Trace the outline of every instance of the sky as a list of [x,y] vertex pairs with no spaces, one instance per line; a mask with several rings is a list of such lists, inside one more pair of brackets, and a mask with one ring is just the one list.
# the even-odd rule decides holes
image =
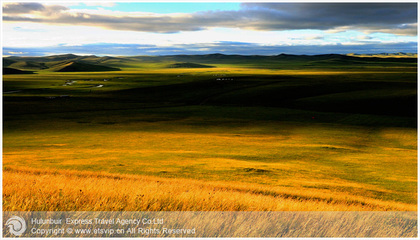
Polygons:
[[2,2],[2,42],[3,56],[39,56],[70,53],[82,55],[115,56],[197,54],[207,54],[212,53],[254,55],[303,54],[311,55],[336,53],[340,54],[353,53],[387,53],[402,52],[417,53],[417,2],[394,3],[386,2],[297,2],[293,3],[279,2],[131,2],[86,1],[80,2],[52,1],[32,2],[24,1]]

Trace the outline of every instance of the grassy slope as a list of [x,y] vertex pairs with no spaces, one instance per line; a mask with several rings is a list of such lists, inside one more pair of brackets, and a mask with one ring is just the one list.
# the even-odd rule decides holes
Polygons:
[[[57,202],[42,205],[34,191],[39,188],[52,196],[66,197],[68,210],[269,210],[412,210],[416,208],[417,196],[417,150],[416,115],[409,112],[417,108],[413,99],[416,95],[416,74],[408,63],[405,69],[368,69],[355,65],[353,71],[336,71],[334,66],[329,69],[299,71],[235,68],[193,69],[158,69],[101,73],[57,73],[43,72],[37,75],[22,75],[4,76],[4,91],[19,91],[4,95],[4,141],[3,160],[5,171],[4,208],[10,210],[64,210]],[[127,174],[128,178],[147,175],[159,178],[183,197],[170,200],[163,196],[154,198],[148,190],[139,190],[138,194],[147,196],[144,201],[151,204],[138,205],[128,187],[115,196],[97,188],[103,184],[121,184],[113,179],[102,180],[94,176],[80,177],[85,173],[71,172],[67,170],[105,172],[100,174]],[[56,182],[46,186],[41,183],[27,191],[15,191],[38,178],[33,169],[62,169],[65,179],[46,170],[39,173],[46,178],[57,178]],[[69,185],[64,192],[63,185],[67,180],[84,186],[83,203],[70,196],[77,187]],[[201,187],[187,190],[191,183],[200,185],[219,196],[209,205]],[[397,104],[388,104],[399,98],[406,106],[401,110]],[[235,79],[228,82],[215,82],[221,76]],[[185,187],[175,188],[176,180],[181,178]],[[97,205],[92,202],[97,197],[108,204]],[[145,187],[153,187],[155,182],[147,180]],[[376,99],[376,106],[364,105]],[[136,180],[129,180],[129,186],[136,186]],[[121,199],[114,208],[113,198]],[[239,190],[233,190],[238,184],[243,187]],[[223,185],[214,187],[211,182]],[[59,98],[68,94],[71,98]]]
[[4,66],[14,65],[19,66],[24,70],[29,66],[29,70],[33,70],[34,66],[38,66],[40,70],[44,69],[53,63],[73,61],[82,63],[129,69],[135,70],[139,68],[146,69],[154,68],[157,69],[167,67],[168,65],[187,64],[193,67],[209,64],[213,66],[226,67],[247,67],[265,69],[308,69],[312,68],[317,69],[374,69],[386,67],[396,68],[397,67],[416,67],[417,62],[415,58],[408,57],[392,58],[385,58],[375,57],[367,58],[333,54],[317,55],[312,56],[302,55],[292,55],[282,54],[274,56],[259,56],[227,55],[219,54],[197,55],[147,56],[117,57],[80,56],[69,54],[44,57],[8,57],[3,59]]
[[34,72],[30,71],[23,71],[18,69],[6,67],[4,68],[3,69],[3,73],[4,75],[15,74],[31,74]]

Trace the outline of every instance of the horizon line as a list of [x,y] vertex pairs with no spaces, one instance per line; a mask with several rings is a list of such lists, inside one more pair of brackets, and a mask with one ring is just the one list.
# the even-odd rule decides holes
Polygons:
[[10,55],[2,55],[2,57],[19,57],[23,58],[28,57],[38,57],[61,56],[67,55],[82,56],[86,56],[105,57],[109,56],[110,57],[154,57],[175,56],[197,56],[214,55],[237,56],[278,56],[282,55],[299,56],[308,56],[331,55],[346,55],[344,56],[353,55],[373,55],[396,54],[413,54],[417,55],[417,52],[392,52],[370,53],[333,53],[311,54],[293,54],[285,53],[265,55],[261,54],[226,54],[218,52],[213,53],[201,54],[175,54],[153,55],[126,55],[104,54],[106,55],[98,54],[84,54],[66,53],[46,55],[32,55],[28,56]]

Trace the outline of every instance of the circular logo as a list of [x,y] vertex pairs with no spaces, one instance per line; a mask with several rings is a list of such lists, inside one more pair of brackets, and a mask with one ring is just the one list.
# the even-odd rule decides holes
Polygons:
[[9,232],[14,235],[17,236],[18,236],[22,235],[25,231],[27,227],[26,228],[26,224],[25,220],[20,217],[16,216],[13,216],[6,221],[6,226],[9,226]]

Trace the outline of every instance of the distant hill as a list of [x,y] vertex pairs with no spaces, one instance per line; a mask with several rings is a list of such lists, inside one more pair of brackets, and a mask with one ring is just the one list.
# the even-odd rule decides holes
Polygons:
[[113,66],[109,66],[103,65],[103,62],[112,60],[112,57],[98,57],[93,55],[91,56],[79,56],[72,54],[66,54],[64,55],[57,55],[42,57],[9,57],[3,58],[3,66],[21,70],[43,70],[57,72],[87,72],[110,71],[118,71],[121,69],[114,66],[118,64],[113,64]]
[[359,54],[353,53],[347,54],[347,56],[362,57],[370,57],[387,58],[417,58],[417,54],[415,53],[405,53],[400,52],[396,53],[388,53],[370,54]]
[[6,67],[4,68],[3,69],[3,73],[4,75],[13,74],[33,74],[33,72],[31,71],[24,71],[12,68]]
[[10,67],[18,69],[38,70],[46,69],[49,68],[45,65],[46,64],[42,62],[24,61],[14,61],[14,62],[8,65],[8,67]]
[[79,59],[84,56],[80,56],[72,54],[65,54],[63,55],[54,55],[46,57],[46,58],[52,60],[50,61],[55,61],[70,60],[74,60]]
[[221,64],[234,65],[241,67],[277,69],[325,68],[339,68],[378,67],[384,67],[388,66],[399,67],[417,67],[417,54],[404,53],[370,54],[350,54],[346,55],[340,54],[302,55],[282,54],[269,56],[257,55],[228,55],[216,53],[215,54],[193,55],[136,56],[113,57],[107,56],[98,57],[94,55],[84,56],[80,56],[72,54],[56,55],[41,57],[20,57],[12,56],[3,58],[3,66],[21,70],[37,70],[59,72],[82,72],[105,71],[117,71],[123,68],[135,69],[140,68],[211,68]]
[[118,71],[121,69],[106,66],[96,65],[78,62],[68,61],[70,62],[64,62],[61,64],[59,64],[52,68],[51,70],[55,72],[91,72],[112,71]]
[[362,58],[358,56],[351,56],[339,54],[306,55],[302,55],[282,54],[269,56],[255,55],[227,55],[216,53],[218,54],[192,55],[181,55],[159,56],[141,56],[125,57],[129,60],[141,62],[152,62],[156,63],[161,62],[181,62],[185,63],[208,64],[249,64],[265,66],[272,66],[285,64],[289,66],[295,64],[306,66],[308,64],[313,65],[320,62],[324,66],[328,63],[339,63],[340,65],[345,64],[360,63],[364,62],[368,63],[372,63],[372,61],[389,62],[401,61],[410,62],[415,62],[415,59],[401,60],[402,58],[399,59],[390,57],[386,59],[380,58],[371,59],[367,58]]
[[184,63],[176,63],[168,65],[168,68],[213,68],[214,66],[200,64],[194,63],[190,63],[186,62]]
[[7,58],[3,58],[3,67],[7,67],[16,62],[17,62],[17,61]]
[[7,60],[12,61],[20,61],[39,62],[45,62],[64,61],[75,60],[79,60],[85,56],[80,56],[72,54],[65,54],[63,55],[55,55],[40,57],[23,57],[11,56],[6,58]]

